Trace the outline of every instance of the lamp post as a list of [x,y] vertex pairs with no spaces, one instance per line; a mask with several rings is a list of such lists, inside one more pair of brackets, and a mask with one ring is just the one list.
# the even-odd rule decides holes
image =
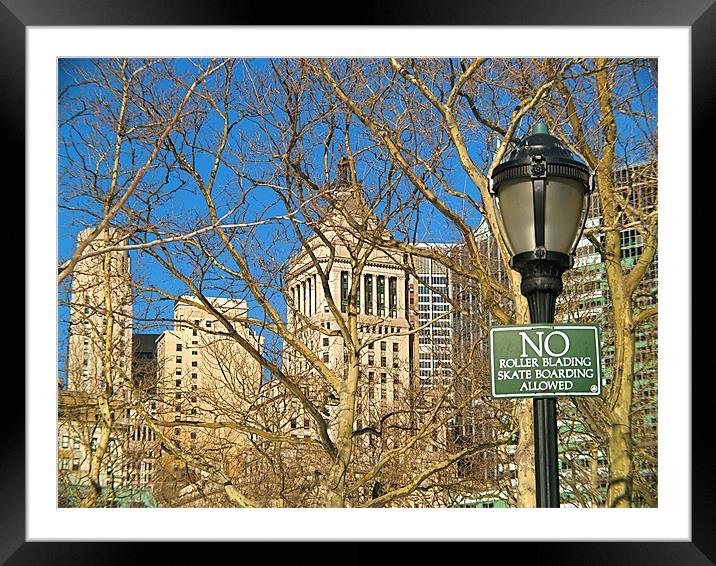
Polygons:
[[[491,179],[491,191],[496,200],[500,230],[510,253],[510,267],[522,275],[521,292],[527,299],[532,323],[553,323],[556,299],[563,289],[562,273],[573,265],[574,253],[585,226],[593,186],[591,170],[573,157],[571,153],[556,137],[550,135],[544,122],[538,122],[522,141],[493,171]],[[534,398],[534,434],[537,507],[559,507],[559,496],[557,456],[556,398]]]

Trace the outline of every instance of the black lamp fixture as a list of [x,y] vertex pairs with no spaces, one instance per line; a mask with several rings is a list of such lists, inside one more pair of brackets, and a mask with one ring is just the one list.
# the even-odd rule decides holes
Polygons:
[[[590,196],[593,190],[593,175],[587,166],[573,158],[572,154],[556,137],[552,136],[544,123],[540,121],[507,157],[493,170],[490,189],[496,200],[499,227],[510,254],[510,267],[522,274],[521,293],[528,299],[531,323],[554,323],[556,298],[563,290],[562,273],[573,265],[575,251],[584,229],[589,209]],[[556,422],[556,398],[534,398],[534,429],[536,496],[538,507],[559,507],[557,427]]]
[[532,322],[553,322],[555,300],[562,290],[561,274],[573,265],[573,257],[585,226],[593,184],[593,175],[587,166],[573,158],[571,152],[555,137],[550,134],[544,122],[538,122],[516,148],[492,171],[491,190],[496,199],[500,229],[510,253],[510,266],[522,274],[521,293],[529,299]]

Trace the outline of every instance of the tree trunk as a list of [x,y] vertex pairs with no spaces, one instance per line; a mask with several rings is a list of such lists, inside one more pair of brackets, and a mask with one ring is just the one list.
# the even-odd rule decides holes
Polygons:
[[[105,327],[103,362],[104,377],[100,382],[104,387],[97,391],[100,413],[98,421],[98,425],[100,432],[97,445],[93,448],[90,440],[90,459],[89,480],[90,490],[80,503],[80,507],[96,507],[101,493],[101,487],[99,478],[102,464],[109,442],[112,425],[112,421],[110,405],[110,397],[112,393],[112,348],[114,320],[112,307],[111,284],[111,253],[105,253],[103,260],[103,288],[106,320]],[[110,246],[109,233],[105,230],[105,248]]]
[[345,378],[341,382],[341,387],[338,393],[339,400],[338,411],[336,415],[336,433],[334,441],[336,449],[336,455],[327,475],[325,486],[325,507],[345,507],[346,487],[346,477],[351,460],[353,443],[353,428],[357,385],[360,374],[358,343],[357,318],[355,307],[351,304],[348,319],[348,329],[353,345],[349,349],[348,365]]
[[596,171],[598,189],[604,225],[607,229],[604,236],[604,263],[613,309],[614,343],[614,365],[609,397],[610,415],[610,426],[608,443],[609,461],[609,484],[607,500],[608,507],[631,507],[631,500],[633,460],[631,422],[634,352],[635,345],[632,306],[633,289],[627,287],[621,260],[621,250],[620,231],[613,229],[619,226],[621,209],[616,200],[613,177],[613,168],[615,160],[616,126],[613,103],[613,86],[607,70],[609,61],[605,59],[596,59],[596,80],[602,123],[603,150]]
[[[634,354],[635,341],[630,322],[631,316],[626,316],[627,320],[615,323],[617,336],[614,376],[617,389],[614,394],[614,401],[611,417],[608,448],[609,452],[609,482],[607,502],[609,507],[630,507],[632,499],[633,469],[633,448],[631,420],[632,404]],[[630,307],[630,302],[624,306]],[[622,314],[631,315],[627,312]]]
[[516,401],[517,405],[516,410],[519,434],[518,444],[515,454],[515,460],[517,467],[518,486],[517,497],[517,505],[521,508],[531,508],[536,506],[535,463],[532,399]]
[[336,451],[336,457],[332,463],[326,478],[325,487],[325,507],[345,507],[346,475],[350,461],[352,449],[352,430],[353,412],[346,399],[346,395],[341,390],[337,419],[337,429],[335,441]]
[[[518,429],[518,443],[515,454],[515,461],[517,468],[518,487],[517,496],[517,505],[521,508],[529,508],[536,507],[536,491],[533,412],[533,404],[532,399],[516,400],[516,413]],[[530,323],[530,318],[528,304],[526,298],[522,296],[520,291],[521,277],[517,272],[510,270],[510,284],[515,294],[514,300],[515,310],[515,320],[516,324]]]

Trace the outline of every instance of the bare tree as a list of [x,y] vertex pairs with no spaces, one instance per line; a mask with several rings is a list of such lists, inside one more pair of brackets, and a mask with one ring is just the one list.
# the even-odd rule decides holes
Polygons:
[[[653,326],[658,307],[654,287],[657,250],[658,209],[656,168],[658,146],[655,109],[656,71],[653,61],[595,59],[583,64],[581,71],[592,79],[580,86],[573,77],[566,77],[559,83],[559,97],[552,103],[560,108],[559,115],[550,107],[550,114],[557,116],[565,131],[564,137],[595,171],[599,200],[599,224],[588,235],[603,261],[608,285],[610,306],[608,325],[613,337],[613,362],[609,391],[601,409],[607,417],[609,480],[607,504],[611,507],[629,507],[633,499],[635,446],[633,429],[635,382],[637,367],[636,352],[636,335],[642,332],[645,325]],[[642,498],[653,501],[655,492],[648,495],[641,480],[638,487]],[[652,395],[650,411],[655,411]],[[650,380],[655,387],[655,373]]]

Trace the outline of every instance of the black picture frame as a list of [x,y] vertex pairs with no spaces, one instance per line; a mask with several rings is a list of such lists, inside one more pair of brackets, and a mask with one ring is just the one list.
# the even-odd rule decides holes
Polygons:
[[[692,186],[711,191],[713,183],[705,179],[714,123],[713,101],[716,97],[716,32],[716,7],[711,0],[652,1],[644,0],[548,0],[538,3],[525,0],[479,4],[469,0],[461,0],[448,4],[418,0],[387,3],[371,0],[350,7],[351,25],[445,25],[686,26],[691,32]],[[3,133],[6,140],[5,163],[25,164],[25,39],[27,26],[176,25],[345,25],[344,6],[335,2],[282,4],[221,0],[156,2],[97,0],[0,0],[0,51],[2,55],[0,97]],[[687,542],[508,542],[452,544],[442,559],[474,560],[496,554],[507,557],[500,562],[540,564],[666,564],[695,565],[716,563],[716,498],[711,477],[714,451],[710,425],[711,400],[692,379],[692,493],[683,493],[692,503],[691,541]],[[25,383],[13,372],[7,373],[5,383],[7,417],[0,460],[0,560],[8,564],[125,564],[150,562],[161,556],[163,561],[186,560],[188,549],[186,544],[159,543],[150,551],[141,543],[27,542],[25,536],[26,502],[25,425]],[[353,542],[356,550],[346,549],[342,562],[363,563],[370,558],[409,560],[404,553],[423,553],[419,542],[409,546]],[[18,165],[8,172],[18,173],[13,184],[5,177],[7,192],[24,185],[24,169]],[[692,211],[692,227],[706,224],[707,207]],[[684,353],[684,382],[692,378],[692,350]],[[692,198],[686,171],[683,186],[664,189],[682,191],[685,198]],[[695,288],[689,289],[692,274],[684,274],[685,292],[697,296]],[[285,548],[273,546],[272,557]],[[201,555],[210,560],[206,546]],[[683,329],[691,336],[698,334],[691,329]],[[321,549],[327,558],[334,551]],[[25,207],[25,219],[33,212]],[[254,553],[244,550],[246,559]]]

